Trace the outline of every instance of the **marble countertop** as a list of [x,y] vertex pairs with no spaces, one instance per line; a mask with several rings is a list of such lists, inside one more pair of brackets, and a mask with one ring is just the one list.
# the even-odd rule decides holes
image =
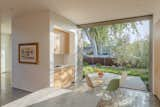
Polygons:
[[74,66],[76,66],[71,64],[67,64],[65,65],[58,65],[54,67],[54,70],[61,69],[68,67]]

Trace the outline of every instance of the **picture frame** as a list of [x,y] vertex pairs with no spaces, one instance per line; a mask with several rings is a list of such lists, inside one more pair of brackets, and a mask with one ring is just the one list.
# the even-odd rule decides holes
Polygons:
[[38,64],[39,62],[39,47],[37,42],[33,43],[22,43],[18,44],[18,57],[19,63],[26,64]]

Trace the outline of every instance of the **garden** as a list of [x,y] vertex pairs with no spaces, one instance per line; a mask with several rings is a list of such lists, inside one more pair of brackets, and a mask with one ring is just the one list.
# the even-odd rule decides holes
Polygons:
[[117,74],[121,75],[122,72],[126,72],[130,76],[139,76],[144,82],[148,87],[149,83],[149,55],[149,45],[149,21],[145,20],[144,21],[140,21],[124,23],[108,25],[104,26],[96,26],[88,28],[83,29],[83,36],[84,40],[83,45],[83,54],[84,58],[88,57],[92,57],[94,60],[94,57],[107,57],[111,59],[113,59],[113,63],[108,65],[104,64],[98,62],[93,64],[84,60],[83,67],[83,74],[84,78],[87,73],[95,73],[97,69],[102,72],[106,73],[110,73]]

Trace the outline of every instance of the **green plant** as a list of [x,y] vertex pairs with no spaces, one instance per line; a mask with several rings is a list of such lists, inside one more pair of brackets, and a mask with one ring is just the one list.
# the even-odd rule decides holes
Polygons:
[[101,67],[103,65],[99,63],[96,64],[97,67]]
[[149,81],[148,75],[146,74],[141,74],[140,76],[143,81]]
[[89,65],[88,62],[84,61],[83,64],[83,66],[88,66]]

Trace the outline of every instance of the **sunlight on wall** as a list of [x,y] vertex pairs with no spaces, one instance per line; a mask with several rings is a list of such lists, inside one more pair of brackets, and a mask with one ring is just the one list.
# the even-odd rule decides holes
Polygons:
[[75,56],[75,82],[79,81],[78,80],[78,62],[77,64],[78,60],[78,29],[71,29],[70,31],[74,33],[75,37],[75,42],[74,40],[75,44],[75,48],[74,50]]
[[1,70],[2,74],[4,72],[10,72],[11,70],[11,19],[9,17],[5,17],[0,21],[2,21],[1,26]]
[[50,32],[50,87],[53,87],[54,85],[54,33],[52,32]]

